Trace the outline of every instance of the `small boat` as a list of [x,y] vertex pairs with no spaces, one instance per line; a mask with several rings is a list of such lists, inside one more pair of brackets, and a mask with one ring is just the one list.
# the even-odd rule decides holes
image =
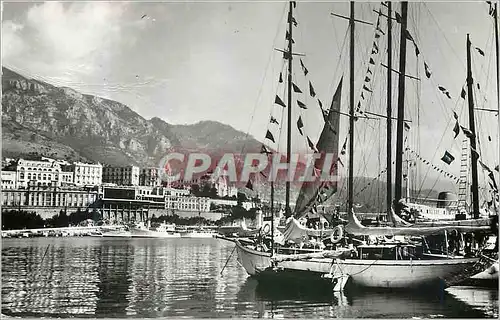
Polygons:
[[131,228],[130,232],[132,238],[180,238],[181,234],[178,232],[176,230],[175,224],[167,224],[163,223],[155,229],[151,229],[141,224]]

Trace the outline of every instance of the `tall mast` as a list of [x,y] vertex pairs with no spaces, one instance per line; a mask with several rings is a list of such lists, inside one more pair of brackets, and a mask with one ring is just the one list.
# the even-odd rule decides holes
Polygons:
[[387,63],[388,67],[387,86],[387,188],[386,192],[387,212],[387,220],[390,224],[392,221],[391,209],[392,195],[392,2],[388,0],[387,8],[388,6],[388,31],[387,35],[388,47],[388,54]]
[[354,156],[353,158],[354,150],[354,26],[355,28],[354,19],[354,1],[350,1],[350,17],[349,21],[350,27],[350,87],[350,108],[349,137],[349,161],[348,194],[348,212],[352,212],[353,208],[353,174]]
[[[288,173],[290,170],[291,146],[291,120],[292,114],[291,110],[292,94],[292,34],[292,20],[293,5],[291,0],[289,4],[288,27],[289,36],[288,41],[288,103],[287,136],[287,155]],[[286,184],[286,189],[285,212],[285,216],[291,216],[290,203],[290,182],[287,177]]]
[[[469,38],[469,34],[467,34],[467,86],[468,90],[467,94],[468,96],[469,118],[469,129],[472,133],[470,138],[470,142],[471,150],[476,150],[476,137],[474,115],[473,85],[473,80],[471,66],[471,43]],[[476,151],[471,151],[472,182],[472,199],[473,215],[474,219],[479,218],[479,208],[478,185],[478,180],[477,165],[478,155]]]
[[271,179],[271,256],[275,255],[274,254],[274,183]]
[[[395,202],[397,203],[401,200],[402,194],[402,177],[403,155],[403,150],[404,110],[405,84],[406,51],[407,13],[407,9],[408,3],[404,0],[401,4],[401,24],[400,47],[399,74],[399,81],[398,86],[399,90],[398,95],[398,104],[397,127],[396,156],[395,189]],[[397,205],[396,210],[401,209]]]
[[[498,126],[497,132],[498,130],[497,137],[500,144],[500,70],[499,51],[499,47],[498,24],[498,18],[497,3],[495,3],[494,10],[495,33],[496,47],[496,70],[497,80],[497,99],[498,117],[499,121]],[[496,202],[497,204],[495,192],[494,194],[493,192],[494,197],[493,202],[495,210],[496,212]]]

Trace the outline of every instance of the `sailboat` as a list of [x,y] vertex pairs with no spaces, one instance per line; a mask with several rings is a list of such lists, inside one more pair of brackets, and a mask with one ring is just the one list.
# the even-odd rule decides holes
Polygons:
[[[278,253],[253,249],[236,241],[238,260],[250,275],[259,276],[287,274],[306,274],[310,276],[336,280],[336,288],[342,289],[348,277],[358,285],[370,287],[397,288],[409,288],[435,283],[448,286],[458,279],[472,272],[473,267],[479,258],[449,257],[435,259],[431,256],[426,256],[421,253],[422,246],[405,239],[405,241],[384,241],[374,244],[363,243],[354,247],[353,242],[348,246],[305,254],[285,255]],[[405,222],[395,217],[390,208],[388,216],[393,218],[393,227],[382,227],[374,228],[362,226],[354,215],[353,204],[353,169],[354,124],[355,120],[353,88],[354,84],[354,3],[351,1],[350,30],[351,34],[350,53],[350,70],[349,155],[348,208],[349,222],[345,230],[354,235],[391,235],[421,235],[441,233],[452,229],[465,231],[482,230],[490,226],[443,226],[426,228],[402,226]],[[299,210],[299,215],[312,208],[318,203],[325,200],[334,193],[336,187],[321,185],[308,186],[299,198],[296,206]],[[400,58],[400,86],[399,111],[403,103],[403,112],[398,113],[398,125],[397,162],[402,163],[402,136],[404,104],[405,57]],[[289,44],[287,53],[289,70],[288,85],[288,124],[290,129],[291,87],[291,59],[293,55],[291,43],[293,3],[289,5],[289,29],[287,36]],[[402,57],[406,55],[406,36],[407,3],[402,1],[401,8],[402,25],[401,44]],[[389,26],[388,27],[390,33],[392,15],[391,3],[387,2]],[[286,208],[289,214],[289,185],[287,184]],[[331,124],[325,116],[325,127],[329,130]],[[290,145],[290,130],[288,130],[288,148]],[[388,73],[393,72],[389,61]],[[389,114],[388,123],[392,120]],[[339,87],[336,92],[340,92]]]

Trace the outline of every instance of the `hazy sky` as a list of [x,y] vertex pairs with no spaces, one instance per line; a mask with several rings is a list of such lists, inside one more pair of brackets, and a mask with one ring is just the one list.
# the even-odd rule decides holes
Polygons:
[[[272,48],[284,48],[287,3],[283,2],[206,2],[89,2],[3,3],[2,38],[2,52],[3,64],[25,75],[125,103],[145,118],[157,117],[174,124],[193,123],[203,120],[214,120],[229,124],[262,140],[267,129],[270,112],[281,122],[284,109],[273,104],[276,92],[284,99],[283,86],[276,81],[283,66],[282,55]],[[415,58],[414,45],[408,40],[408,74],[420,77],[421,81],[407,80],[407,118],[412,120],[411,138],[412,148],[418,150],[423,157],[458,175],[462,135],[453,141],[453,110],[460,114],[460,123],[467,126],[466,105],[459,95],[465,80],[465,34],[470,33],[473,44],[485,51],[485,57],[473,52],[475,79],[481,83],[481,89],[475,92],[479,108],[496,108],[493,20],[488,14],[488,4],[482,2],[433,2],[409,4],[409,29],[420,50],[419,62]],[[346,39],[347,21],[330,16],[331,11],[348,16],[349,8],[348,2],[298,2],[295,15],[299,25],[293,30],[296,50],[306,55],[303,59],[310,73],[305,79],[296,58],[294,64],[295,83],[307,94],[309,79],[325,106],[329,105],[336,86],[344,73],[342,111],[348,111],[348,47],[342,45]],[[385,165],[379,163],[378,154],[369,151],[375,147],[384,150],[384,121],[359,120],[357,132],[358,173],[374,176]],[[379,113],[385,112],[385,69],[380,67],[379,61],[386,63],[386,36],[381,36],[374,76],[370,83],[373,93],[367,96],[363,109]],[[356,103],[359,99],[374,36],[374,26],[356,24]],[[498,162],[498,118],[492,113],[481,112],[477,117],[481,132],[481,154],[492,165]],[[293,124],[302,115],[307,135],[315,142],[322,126],[317,103],[306,94],[295,97],[308,105],[308,110],[298,109],[295,104]],[[380,2],[359,2],[355,5],[357,18],[375,23]],[[399,28],[395,23],[394,45],[394,68],[398,69]],[[450,167],[439,161],[445,150],[451,151],[457,159]],[[298,149],[304,149],[306,144],[293,127],[295,144]],[[393,108],[397,109],[397,75],[394,75]],[[431,80],[424,77],[423,59],[432,69]],[[448,99],[436,88],[440,84],[450,91],[452,99]],[[343,117],[341,145],[347,132]],[[392,8],[400,12],[400,4],[395,2]],[[270,127],[277,138],[279,129]],[[385,31],[386,21],[382,18],[381,26]],[[284,129],[280,144],[284,142]],[[418,145],[415,135],[421,139]]]

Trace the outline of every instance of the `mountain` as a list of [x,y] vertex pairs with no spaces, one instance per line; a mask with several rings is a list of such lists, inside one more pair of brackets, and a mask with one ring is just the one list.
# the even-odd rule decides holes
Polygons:
[[35,154],[64,159],[97,162],[113,165],[124,165],[133,164],[143,166],[156,166],[169,148],[176,147],[201,150],[223,149],[225,151],[240,152],[243,145],[247,145],[254,149],[261,145],[258,141],[231,127],[214,121],[203,121],[193,125],[171,125],[158,118],[147,120],[122,103],[90,95],[80,93],[70,88],[58,87],[42,81],[27,78],[2,66],[2,152],[5,157],[21,157]]

